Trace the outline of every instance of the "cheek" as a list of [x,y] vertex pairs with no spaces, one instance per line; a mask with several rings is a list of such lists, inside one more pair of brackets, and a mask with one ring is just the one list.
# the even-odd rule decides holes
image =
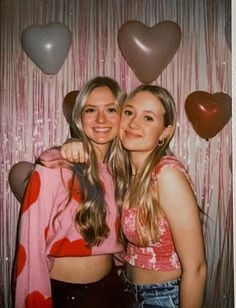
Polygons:
[[120,125],[119,123],[120,127],[121,128],[125,128],[123,127],[127,126],[127,124],[128,120],[122,116],[120,118]]
[[125,121],[121,118],[119,124],[119,136],[121,134],[124,129],[125,125]]
[[162,129],[155,127],[156,128],[151,128],[149,131],[148,135],[150,136],[150,142],[155,143],[157,143],[162,133]]
[[85,127],[89,127],[87,126],[91,125],[92,121],[93,121],[91,116],[83,115],[82,118],[82,127],[84,128]]
[[111,122],[118,127],[120,123],[120,117],[117,113],[116,115],[112,116],[110,119]]

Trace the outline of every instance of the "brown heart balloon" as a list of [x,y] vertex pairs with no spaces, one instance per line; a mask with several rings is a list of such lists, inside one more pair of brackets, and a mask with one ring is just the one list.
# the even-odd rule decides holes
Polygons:
[[80,91],[75,90],[68,93],[67,94],[64,98],[63,103],[63,113],[69,125],[70,124],[72,123],[72,113],[75,101],[76,98],[79,92]]
[[79,93],[79,91],[77,90],[75,90],[70,92],[64,97],[63,104],[63,113],[67,121],[70,126],[70,129],[71,137],[76,137],[76,128],[75,128],[73,123],[72,122],[72,113],[76,98]]
[[179,26],[175,22],[169,21],[163,21],[152,27],[149,27],[138,21],[128,21],[122,25],[118,32],[118,43],[122,54],[129,65],[139,80],[144,83],[150,83],[156,79],[169,63],[178,49],[181,39],[181,31]]
[[232,100],[230,96],[226,94],[221,92],[212,94],[204,91],[197,91],[192,93],[185,99],[185,109],[188,119],[191,123],[195,131],[201,138],[208,139],[213,137],[226,125],[229,120],[231,116],[231,102]]
[[28,178],[31,173],[32,169],[33,171],[34,164],[30,162],[25,161],[21,161],[21,162],[14,164],[10,170],[9,174],[8,179],[9,184],[12,191],[19,202],[22,202],[25,190],[28,182]]

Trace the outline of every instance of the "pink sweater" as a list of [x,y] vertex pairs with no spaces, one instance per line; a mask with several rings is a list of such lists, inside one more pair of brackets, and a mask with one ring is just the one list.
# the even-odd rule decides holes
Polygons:
[[[43,308],[52,307],[50,279],[49,273],[52,267],[54,258],[60,257],[87,256],[109,254],[113,254],[122,251],[122,247],[117,240],[117,234],[119,222],[114,197],[114,182],[105,164],[99,162],[99,176],[105,187],[105,198],[107,205],[107,213],[106,222],[110,229],[109,237],[99,246],[94,246],[90,249],[76,227],[74,220],[80,198],[78,191],[78,181],[73,190],[74,192],[71,200],[64,211],[54,220],[56,213],[65,208],[68,196],[68,189],[71,189],[71,181],[72,173],[70,169],[60,167],[50,168],[39,165],[36,166],[30,178],[21,210],[19,241],[16,260],[16,289],[15,308],[21,308],[26,307]],[[54,149],[51,156],[58,156]]]

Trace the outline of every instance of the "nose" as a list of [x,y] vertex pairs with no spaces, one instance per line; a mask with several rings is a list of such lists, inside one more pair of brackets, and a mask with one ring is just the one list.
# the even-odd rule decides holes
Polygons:
[[139,126],[139,121],[138,117],[134,116],[130,121],[129,123],[129,127],[132,128],[138,128]]
[[97,118],[96,119],[98,123],[104,123],[105,121],[105,115],[103,111],[99,111],[97,115]]

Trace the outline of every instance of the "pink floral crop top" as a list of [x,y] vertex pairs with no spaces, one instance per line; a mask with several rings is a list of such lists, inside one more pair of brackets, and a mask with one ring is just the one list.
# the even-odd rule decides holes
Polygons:
[[[159,223],[160,237],[159,241],[155,243],[151,244],[147,247],[143,247],[139,245],[139,237],[136,228],[136,222],[137,208],[124,208],[122,212],[122,229],[128,241],[127,251],[124,258],[126,262],[130,264],[139,268],[150,270],[170,271],[181,267],[180,262],[175,249],[173,241],[169,224],[165,216],[162,216]],[[184,168],[177,159],[173,156],[164,156],[154,170],[152,174],[152,185],[155,187],[157,183],[158,176],[163,167],[168,166],[172,166],[177,168],[183,172],[186,176],[192,185],[190,180]]]

